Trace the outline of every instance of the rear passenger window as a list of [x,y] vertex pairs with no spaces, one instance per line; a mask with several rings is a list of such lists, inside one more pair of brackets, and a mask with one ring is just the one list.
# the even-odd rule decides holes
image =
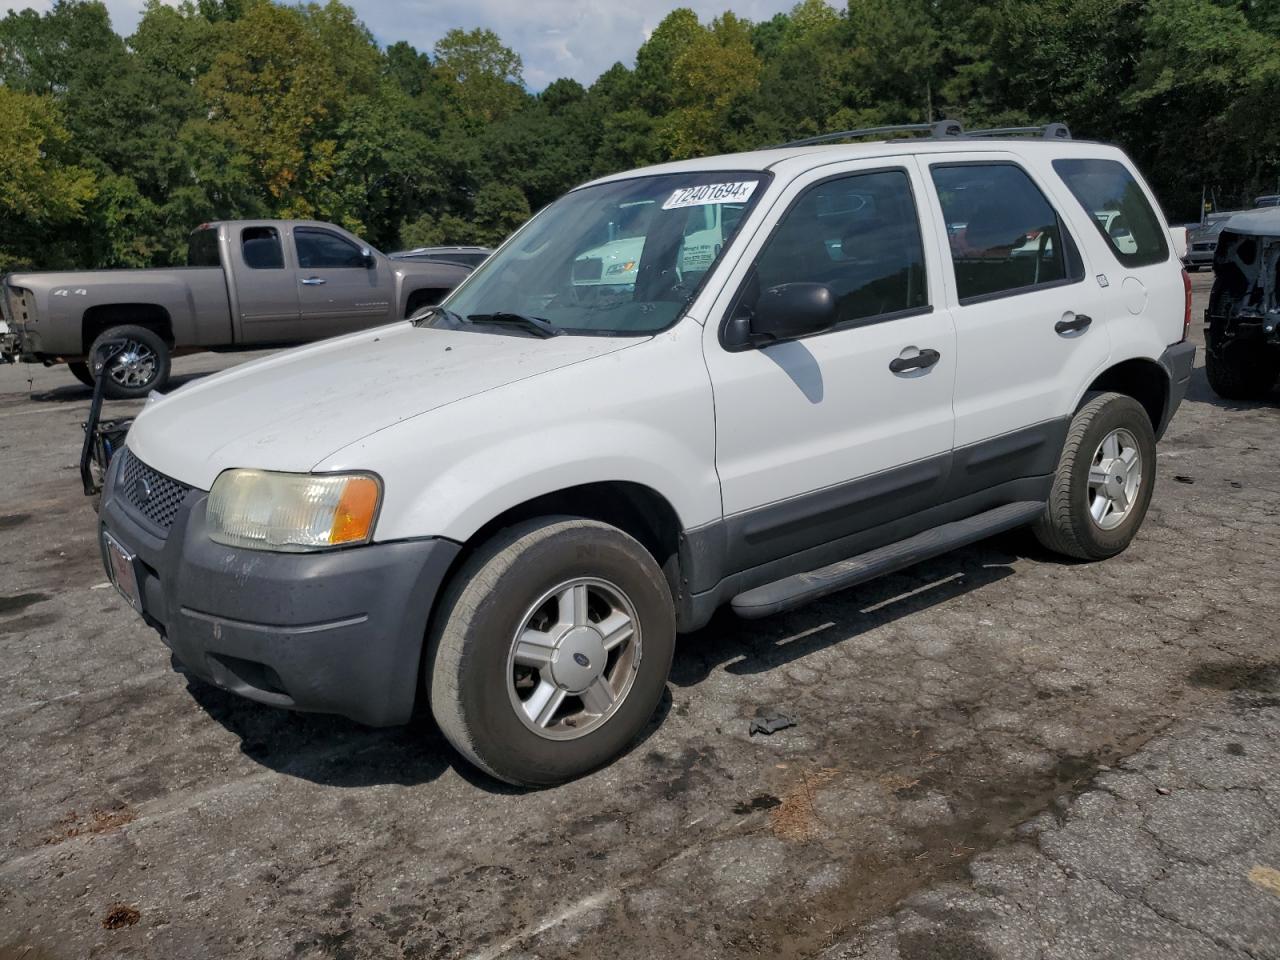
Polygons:
[[931,171],[944,215],[960,304],[1083,279],[1083,268],[1077,251],[1052,206],[1026,173],[1013,163],[937,165]]
[[277,230],[272,227],[248,227],[241,231],[242,254],[246,266],[252,269],[282,269],[284,265],[280,238]]
[[927,307],[928,302],[921,233],[910,181],[904,171],[894,170],[853,175],[825,181],[809,188],[787,212],[758,259],[740,303],[751,305],[763,291],[783,283],[814,282],[826,284],[836,296],[840,324]]
[[1136,180],[1124,165],[1117,161],[1096,159],[1061,159],[1053,161],[1053,167],[1088,214],[1121,263],[1129,268],[1165,262],[1169,256],[1169,247],[1159,219]]

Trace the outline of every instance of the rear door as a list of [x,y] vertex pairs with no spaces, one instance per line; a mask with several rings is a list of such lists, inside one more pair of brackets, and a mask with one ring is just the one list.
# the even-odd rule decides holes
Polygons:
[[299,301],[295,270],[286,260],[284,245],[279,227],[267,225],[231,227],[231,252],[236,292],[236,307],[239,311],[241,341],[248,343],[287,343],[299,339]]
[[[1064,198],[1054,193],[1047,177],[1036,176],[1017,156],[999,152],[921,156],[929,186],[929,206],[938,235],[946,238],[948,299],[956,330],[955,457],[951,494],[958,496],[1025,478],[1046,476],[1055,470],[1070,416],[1080,392],[1106,364],[1110,351],[1106,321],[1107,291],[1087,270],[1078,241],[1059,210]],[[1034,483],[1025,491],[1011,491],[1013,500],[1040,494]]]
[[298,288],[302,315],[311,338],[318,339],[372,326],[391,319],[394,281],[390,267],[384,258],[366,254],[365,249],[352,239],[333,230],[314,226],[295,226],[292,231],[298,264]]
[[[707,320],[704,351],[714,390],[717,430],[716,457],[735,568],[744,569],[889,523],[933,505],[945,484],[953,432],[951,404],[956,365],[955,336],[949,312],[936,308],[941,295],[937,246],[924,241],[918,214],[922,181],[910,157],[830,164],[799,176],[780,197],[764,221],[773,227],[754,236]],[[744,349],[725,345],[724,320],[745,311],[775,286],[799,282],[827,284],[838,301],[840,321],[833,329],[801,339]]]

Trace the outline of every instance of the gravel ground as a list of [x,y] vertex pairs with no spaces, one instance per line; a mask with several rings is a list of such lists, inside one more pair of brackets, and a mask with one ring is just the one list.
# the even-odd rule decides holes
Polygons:
[[[1022,533],[998,538],[789,614],[748,624],[725,614],[679,644],[668,697],[642,741],[609,769],[554,791],[516,792],[476,774],[452,754],[426,717],[403,729],[376,731],[333,718],[289,714],[239,700],[171,672],[165,647],[104,584],[89,503],[79,494],[74,462],[88,394],[63,371],[0,368],[0,770],[0,958],[336,957],[775,957],[1280,957],[1280,795],[1277,791],[1280,625],[1280,404],[1226,404],[1210,394],[1201,371],[1163,443],[1154,503],[1135,546],[1110,562],[1083,566],[1049,557]],[[781,707],[798,725],[768,737],[747,735],[758,706]],[[177,362],[187,376],[240,359],[203,355]],[[1196,275],[1197,315],[1202,312],[1209,278]]]

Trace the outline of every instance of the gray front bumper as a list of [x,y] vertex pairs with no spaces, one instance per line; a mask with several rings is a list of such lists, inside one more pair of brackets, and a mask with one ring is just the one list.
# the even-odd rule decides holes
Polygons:
[[138,515],[128,503],[112,494],[122,458],[116,457],[107,478],[99,523],[136,556],[143,618],[158,631],[184,669],[218,686],[260,702],[300,710],[338,714],[377,727],[407,722],[413,710],[425,633],[433,602],[460,547],[450,540],[432,539],[376,544],[317,553],[289,554],[237,549],[217,544],[208,538],[205,522],[207,492],[189,491],[166,535]]

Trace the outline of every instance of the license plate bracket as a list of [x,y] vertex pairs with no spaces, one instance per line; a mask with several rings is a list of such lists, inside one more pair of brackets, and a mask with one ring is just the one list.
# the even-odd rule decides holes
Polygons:
[[104,530],[102,535],[107,561],[108,571],[111,581],[123,598],[138,612],[142,613],[136,555],[130,552],[108,532]]

